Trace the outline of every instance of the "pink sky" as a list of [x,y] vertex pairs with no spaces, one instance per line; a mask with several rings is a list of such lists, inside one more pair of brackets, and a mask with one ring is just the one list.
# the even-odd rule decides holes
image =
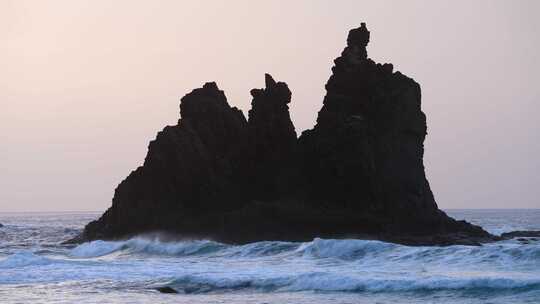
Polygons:
[[144,160],[148,143],[166,124],[175,124],[179,116],[179,98],[207,81],[216,81],[225,92],[230,104],[247,111],[251,101],[249,89],[264,87],[264,72],[271,73],[276,80],[287,82],[293,93],[291,112],[298,133],[313,126],[325,92],[324,85],[329,77],[333,59],[339,55],[344,46],[348,30],[366,21],[372,34],[367,54],[377,62],[392,62],[396,68],[421,84],[424,110],[429,118],[425,160],[427,173],[440,208],[540,208],[540,142],[540,84],[540,34],[540,1],[149,1],[0,1],[0,211],[50,211],[103,210],[109,206],[115,186]]

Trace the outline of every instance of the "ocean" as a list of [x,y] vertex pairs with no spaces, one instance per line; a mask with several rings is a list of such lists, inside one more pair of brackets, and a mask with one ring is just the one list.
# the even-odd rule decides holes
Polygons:
[[[223,244],[207,240],[188,240],[180,242],[161,242],[158,235],[134,238],[118,242],[96,241],[75,246],[66,246],[59,243],[78,234],[86,223],[98,217],[98,213],[0,213],[0,222],[5,226],[0,228],[0,303],[273,303],[438,303],[540,303],[540,240],[510,240],[478,246],[412,247],[370,240],[347,240],[315,239],[310,242],[260,242],[237,246]],[[540,230],[540,209],[528,210],[447,210],[448,215],[480,225],[494,234],[515,230]],[[162,294],[155,288],[169,286],[177,290],[179,294]]]

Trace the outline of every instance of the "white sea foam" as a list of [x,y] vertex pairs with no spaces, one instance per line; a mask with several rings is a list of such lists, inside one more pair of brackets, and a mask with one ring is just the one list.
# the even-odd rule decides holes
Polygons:
[[[104,294],[108,300],[111,293],[118,293],[115,302],[124,303],[123,296],[127,294],[150,295],[158,302],[165,302],[153,288],[166,285],[186,294],[188,301],[208,297],[209,302],[225,302],[223,295],[248,293],[257,297],[270,294],[296,294],[305,303],[303,296],[340,293],[340,297],[354,293],[356,297],[368,297],[367,303],[378,302],[391,302],[389,298],[402,299],[402,291],[411,303],[421,302],[428,295],[429,301],[438,302],[440,298],[451,296],[455,303],[470,302],[471,297],[479,296],[491,303],[540,303],[540,241],[532,239],[527,243],[511,240],[487,244],[483,246],[411,247],[371,240],[355,240],[315,239],[310,242],[259,242],[243,245],[227,245],[211,241],[194,241],[162,242],[158,238],[138,237],[122,241],[96,241],[82,244],[74,248],[60,245],[61,240],[71,237],[73,230],[55,227],[57,220],[41,228],[40,221],[32,221],[28,228],[20,221],[13,221],[5,231],[6,235],[0,242],[0,293],[20,296],[36,289],[46,302],[51,287],[62,293],[85,295],[84,301],[91,303],[100,302],[94,294]],[[522,226],[535,228],[535,221],[528,221]],[[18,293],[18,286],[31,286]],[[64,238],[58,237],[57,233],[65,233]],[[505,229],[502,224],[492,226]],[[76,225],[66,225],[78,229]]]
[[[116,242],[96,241],[84,244],[72,249],[69,256],[79,258],[93,258],[120,252],[126,258],[143,254],[151,256],[151,260],[123,265],[110,265],[111,269],[102,270],[104,278],[113,275],[117,279],[129,279],[140,276],[151,278],[169,278],[169,286],[186,293],[203,293],[230,290],[255,289],[266,292],[279,291],[287,292],[298,291],[383,292],[393,292],[423,290],[460,290],[483,289],[503,290],[512,289],[532,290],[540,288],[540,272],[529,272],[529,268],[540,269],[540,243],[534,243],[526,245],[511,241],[495,243],[482,246],[412,247],[371,240],[344,240],[318,239],[304,243],[282,242],[260,242],[239,246],[226,245],[210,241],[161,242],[154,239],[135,238]],[[159,257],[172,257],[179,266],[171,268],[169,261],[164,265]],[[129,271],[122,272],[114,267],[129,267]],[[523,268],[524,273],[515,271]]]
[[228,246],[215,242],[204,240],[177,242],[161,242],[155,239],[134,238],[124,241],[103,241],[99,240],[86,243],[80,245],[71,250],[70,254],[72,257],[87,258],[104,256],[119,251],[124,251],[127,253],[142,253],[160,255],[183,256],[197,254],[205,254],[219,250]]
[[326,258],[358,259],[367,255],[374,256],[380,255],[381,253],[390,251],[396,249],[399,245],[372,240],[341,240],[323,239],[316,238],[312,242],[306,243],[300,248],[305,257]]
[[330,258],[353,262],[372,263],[383,262],[387,264],[425,263],[437,265],[452,264],[457,265],[503,263],[507,265],[525,263],[532,261],[540,262],[540,242],[532,243],[527,246],[511,241],[488,244],[483,246],[412,247],[371,240],[346,240],[316,239],[311,242],[302,243],[284,242],[258,242],[240,246],[232,246],[206,240],[174,242],[161,242],[155,239],[133,238],[125,241],[95,241],[82,244],[74,248],[69,252],[69,256],[79,258],[90,258],[103,256],[118,252],[125,254],[144,254],[160,256],[201,256],[225,258],[241,257],[245,258],[270,256],[287,254],[309,259],[325,259]]
[[47,265],[55,262],[54,260],[41,256],[35,254],[29,251],[20,251],[9,256],[0,261],[0,269],[11,268],[18,268],[28,266],[43,265]]
[[169,284],[174,289],[188,293],[202,293],[223,290],[254,289],[266,291],[314,291],[377,292],[391,292],[425,290],[457,290],[490,289],[502,290],[511,289],[527,289],[540,288],[540,278],[533,279],[529,278],[524,279],[516,278],[481,276],[470,278],[435,276],[418,277],[414,276],[405,276],[398,278],[382,278],[374,276],[350,276],[334,273],[316,272],[298,275],[282,276],[259,278],[220,276],[189,275],[178,278]]

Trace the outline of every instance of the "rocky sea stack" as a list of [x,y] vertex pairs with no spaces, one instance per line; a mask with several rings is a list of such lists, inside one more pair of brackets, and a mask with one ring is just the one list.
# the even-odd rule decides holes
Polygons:
[[378,64],[368,58],[366,48],[371,34],[364,25],[349,32],[346,48],[334,62],[333,73],[326,85],[327,93],[315,127],[298,137],[287,110],[292,96],[287,84],[275,81],[270,75],[265,74],[265,88],[251,90],[252,104],[247,120],[241,110],[229,105],[224,94],[213,81],[183,97],[180,106],[181,118],[176,126],[166,126],[150,144],[144,164],[131,173],[116,189],[112,205],[99,219],[87,225],[79,241],[123,238],[147,232],[166,232],[180,237],[207,238],[230,243],[242,243],[265,240],[310,240],[316,237],[331,238],[369,238],[414,245],[475,244],[496,239],[481,228],[449,217],[438,208],[425,175],[423,161],[426,118],[421,109],[421,95],[419,83],[394,70],[392,64]]

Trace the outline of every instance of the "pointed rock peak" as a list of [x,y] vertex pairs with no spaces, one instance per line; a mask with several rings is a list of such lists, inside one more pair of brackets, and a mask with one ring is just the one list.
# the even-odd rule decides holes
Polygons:
[[203,86],[202,88],[194,90],[192,93],[198,91],[197,94],[212,96],[216,98],[222,99],[226,99],[223,91],[219,89],[218,85],[214,82],[206,82]]
[[265,87],[268,89],[275,86],[276,84],[275,80],[274,80],[270,74],[266,73],[265,74]]
[[209,111],[227,111],[230,107],[227,102],[224,92],[220,90],[215,82],[207,82],[200,88],[195,89],[181,98],[180,108],[181,118],[197,118],[201,115],[205,115]]
[[365,22],[360,24],[362,25],[358,28],[350,30],[349,35],[348,33],[347,44],[349,46],[357,46],[363,48],[364,48],[368,45],[370,36],[370,32],[367,30]]
[[203,85],[203,89],[210,90],[219,91],[219,89],[216,83],[214,82],[208,82]]
[[286,83],[284,82],[276,82],[270,74],[266,73],[265,76],[265,88],[261,89],[252,89],[250,92],[252,96],[256,99],[263,98],[268,98],[272,99],[277,102],[283,102],[286,104],[290,102],[291,97],[291,93]]

